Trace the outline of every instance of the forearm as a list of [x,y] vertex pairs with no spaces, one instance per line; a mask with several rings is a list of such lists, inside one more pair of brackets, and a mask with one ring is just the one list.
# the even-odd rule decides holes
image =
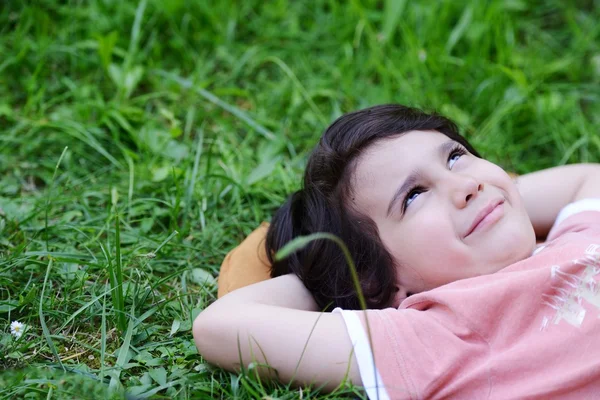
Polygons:
[[322,385],[329,390],[333,390],[347,374],[356,385],[361,383],[357,363],[352,356],[352,345],[346,332],[345,324],[339,314],[315,312],[318,308],[311,295],[295,275],[285,275],[236,290],[218,300],[198,315],[194,323],[193,332],[196,345],[204,358],[209,362],[232,371],[238,371],[242,366],[247,367],[253,363],[268,364],[270,368],[262,367],[255,369],[261,376],[287,383],[291,381],[300,385],[313,384]]
[[305,287],[298,277],[293,274],[286,275],[260,282],[241,288],[229,293],[217,301],[212,305],[228,302],[240,302],[245,304],[254,303],[277,306],[285,308],[308,311],[320,311],[312,295]]
[[561,209],[568,204],[579,199],[589,197],[600,197],[600,164],[572,164],[543,170],[518,177],[516,183],[538,238],[545,238],[548,233]]
[[587,177],[583,181],[575,196],[574,201],[579,199],[594,198],[600,198],[600,164],[588,164],[595,167],[595,169],[591,170]]

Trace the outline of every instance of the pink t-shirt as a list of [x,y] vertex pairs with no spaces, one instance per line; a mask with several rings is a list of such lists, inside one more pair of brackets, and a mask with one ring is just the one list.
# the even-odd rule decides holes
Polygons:
[[493,274],[461,280],[412,296],[404,301],[398,309],[368,310],[372,348],[366,336],[365,326],[354,311],[333,310],[342,314],[352,341],[362,380],[370,399],[422,399],[445,398],[476,399],[585,399],[600,398],[600,199],[587,199],[570,204],[561,211],[545,243],[534,251],[531,257],[511,265]]

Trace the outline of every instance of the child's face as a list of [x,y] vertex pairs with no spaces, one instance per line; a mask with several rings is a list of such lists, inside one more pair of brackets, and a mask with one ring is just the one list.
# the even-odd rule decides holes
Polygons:
[[[447,148],[440,154],[437,147],[448,142],[460,146],[445,135],[434,131],[413,131],[403,135],[379,141],[365,151],[358,160],[353,181],[353,205],[357,211],[370,217],[377,225],[381,239],[396,261],[400,287],[408,292],[416,293],[434,288],[457,280],[495,272],[507,266],[530,256],[535,246],[535,233],[520,195],[512,180],[501,167],[467,153],[462,155]],[[420,171],[416,184],[423,188],[410,194],[405,191],[389,209],[393,196],[413,171]],[[478,213],[487,205],[500,200],[504,201],[474,232],[468,233]],[[403,212],[405,200],[407,205]]]

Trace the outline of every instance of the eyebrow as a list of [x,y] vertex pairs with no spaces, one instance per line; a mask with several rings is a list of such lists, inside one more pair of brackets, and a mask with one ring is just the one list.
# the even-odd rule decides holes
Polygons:
[[[394,194],[390,202],[387,210],[386,217],[388,217],[396,205],[397,202],[401,199],[403,194],[408,190],[417,182],[422,180],[422,176],[420,170],[416,169],[412,170],[402,185],[401,184]],[[437,149],[438,157],[442,157],[454,147],[458,143],[453,140],[448,140],[440,145]]]

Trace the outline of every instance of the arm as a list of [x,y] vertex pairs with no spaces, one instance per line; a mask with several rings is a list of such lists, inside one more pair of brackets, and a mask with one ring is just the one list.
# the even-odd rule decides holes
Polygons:
[[517,179],[517,185],[538,238],[545,238],[548,233],[561,209],[569,203],[586,198],[600,198],[600,164],[573,164],[546,169],[524,175]]
[[346,376],[353,384],[362,385],[360,375],[343,319],[341,314],[321,313],[309,292],[295,275],[290,274],[254,284],[229,293],[211,305],[195,319],[193,329],[194,338],[199,351],[206,360],[221,367],[232,371],[240,369],[240,352],[245,368],[253,361],[271,366],[276,373],[266,368],[257,369],[262,377],[275,378],[284,384],[293,381],[296,385],[321,384],[329,391],[335,389]]

